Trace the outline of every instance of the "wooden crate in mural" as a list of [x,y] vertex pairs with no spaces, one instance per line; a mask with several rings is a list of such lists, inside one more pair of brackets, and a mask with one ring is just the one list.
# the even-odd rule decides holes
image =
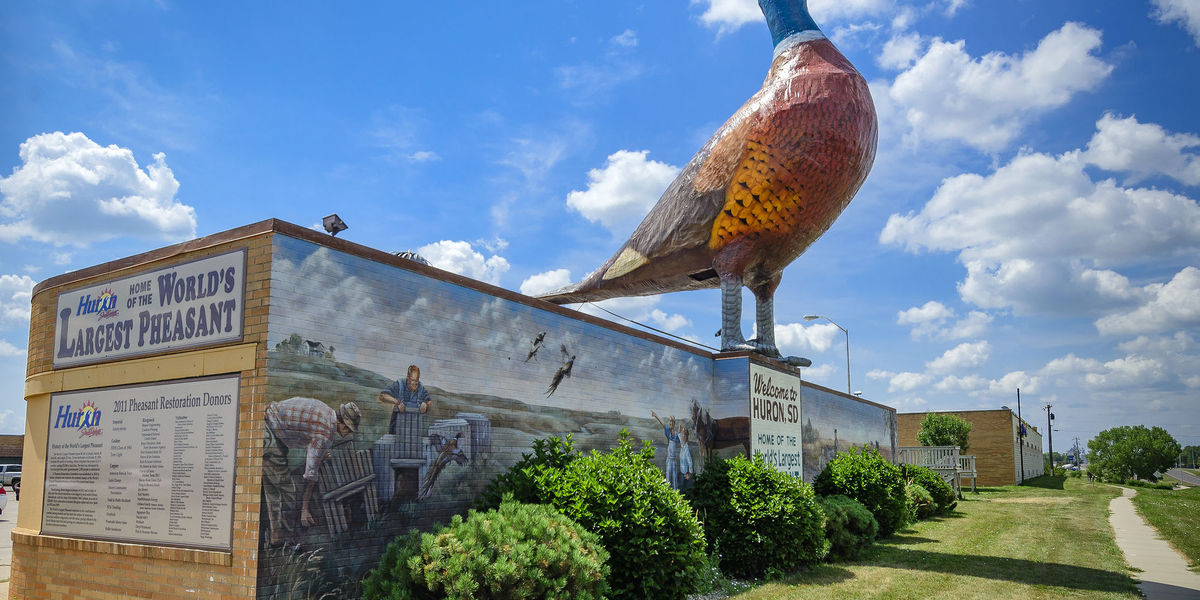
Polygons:
[[458,412],[454,418],[467,421],[470,427],[470,457],[472,461],[478,460],[482,454],[491,451],[492,437],[492,429],[490,421],[486,416],[478,413],[472,413]]
[[380,512],[370,450],[334,452],[322,463],[318,479],[318,488],[323,506],[329,534],[338,534],[349,528],[349,519],[347,511],[350,501],[362,499],[368,521],[374,518]]

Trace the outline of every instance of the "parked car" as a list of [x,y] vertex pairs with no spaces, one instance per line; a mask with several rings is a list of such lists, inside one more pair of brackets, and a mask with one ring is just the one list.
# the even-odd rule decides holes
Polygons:
[[22,464],[0,464],[0,484],[7,486],[14,486],[20,481]]
[[7,503],[7,494],[3,486],[0,486],[0,514],[2,514],[5,507]]

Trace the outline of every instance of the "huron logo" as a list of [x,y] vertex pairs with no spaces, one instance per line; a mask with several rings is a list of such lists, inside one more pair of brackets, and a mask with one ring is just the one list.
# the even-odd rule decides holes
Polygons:
[[103,431],[99,428],[101,413],[90,400],[78,410],[73,412],[71,405],[63,405],[59,408],[54,427],[55,429],[64,428],[80,430],[80,437],[85,437],[98,435]]
[[75,314],[80,315],[97,313],[99,318],[105,318],[118,315],[117,306],[118,299],[115,293],[106,288],[95,299],[89,294],[80,297],[79,304]]

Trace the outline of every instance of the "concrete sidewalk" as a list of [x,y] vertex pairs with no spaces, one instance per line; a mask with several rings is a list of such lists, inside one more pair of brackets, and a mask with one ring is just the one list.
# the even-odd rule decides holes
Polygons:
[[1200,574],[1187,570],[1187,561],[1178,553],[1136,512],[1131,499],[1136,493],[1132,488],[1122,488],[1123,495],[1112,500],[1110,504],[1110,523],[1115,533],[1116,543],[1124,553],[1129,564],[1142,571],[1132,575],[1140,581],[1139,586],[1144,596],[1150,600],[1200,599]]

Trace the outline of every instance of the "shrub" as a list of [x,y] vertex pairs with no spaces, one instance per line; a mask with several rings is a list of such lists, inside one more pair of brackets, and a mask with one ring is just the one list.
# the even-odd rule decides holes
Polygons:
[[864,550],[874,543],[878,533],[878,524],[871,512],[861,503],[841,494],[817,498],[826,516],[825,533],[831,545],[828,558],[839,560],[854,560]]
[[1068,476],[1072,477],[1073,478],[1080,478],[1083,476],[1083,472],[1079,470],[1073,470],[1068,472]]
[[434,532],[398,538],[389,545],[377,568],[371,571],[363,583],[364,600],[433,599],[603,598],[607,590],[608,554],[600,544],[597,536],[548,506],[517,503],[509,498],[496,509],[484,512],[472,510],[465,520],[459,515],[454,516],[448,526],[439,526]]
[[[627,431],[622,431],[616,448],[607,453],[574,454],[560,466],[531,465],[509,481],[528,485],[537,502],[548,504],[597,534],[610,555],[610,593],[613,598],[682,598],[691,592],[700,578],[705,546],[702,529],[689,504],[667,482],[661,470],[651,463],[655,452],[648,441],[635,453]],[[504,484],[498,478],[494,490],[502,493]]]
[[689,492],[689,498],[704,520],[704,530],[710,549],[719,548],[719,565],[723,572],[733,576],[754,578],[785,574],[803,565],[820,561],[829,550],[824,531],[824,516],[809,485],[797,478],[777,470],[757,455],[753,460],[740,457],[710,461]]
[[906,511],[908,515],[907,521],[911,522],[927,519],[936,513],[936,504],[932,496],[924,487],[919,484],[914,483],[906,486]]
[[1153,483],[1134,479],[1130,479],[1123,482],[1123,485],[1135,487],[1151,489],[1170,490],[1174,489],[1173,485],[1165,483]]
[[852,448],[848,451],[840,453],[814,479],[814,490],[821,495],[845,495],[862,503],[871,511],[878,523],[880,537],[887,537],[906,524],[906,503],[905,482],[899,467],[891,463],[872,448]]
[[573,450],[573,434],[568,433],[565,438],[553,437],[535,440],[533,446],[533,454],[524,453],[521,460],[493,479],[484,490],[476,501],[477,508],[484,510],[496,508],[510,494],[517,502],[534,503],[540,502],[535,474],[545,468],[563,468],[578,455]]
[[953,488],[941,475],[931,469],[915,465],[905,465],[904,473],[909,483],[919,484],[931,495],[936,506],[936,514],[948,513],[956,507],[957,501]]

